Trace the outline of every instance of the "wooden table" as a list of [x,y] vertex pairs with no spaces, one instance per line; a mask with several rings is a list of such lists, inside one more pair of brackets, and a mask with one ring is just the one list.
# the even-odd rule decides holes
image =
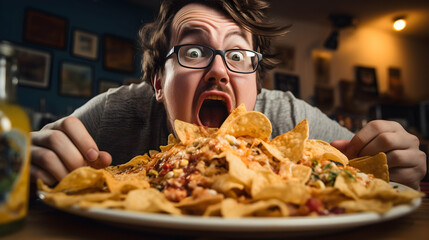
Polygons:
[[[13,239],[109,239],[213,239],[221,239],[225,236],[220,236],[215,233],[199,232],[201,233],[186,233],[174,232],[166,230],[144,230],[138,231],[105,224],[105,223],[77,216],[60,211],[47,206],[39,200],[33,200],[30,205],[29,214],[24,227],[18,231],[2,238],[6,240]],[[429,239],[429,198],[424,198],[420,207],[415,211],[408,215],[401,218],[385,222],[334,233],[328,235],[299,238],[300,239],[340,239],[351,240],[355,239],[366,240],[375,239],[379,240],[388,239],[403,239],[412,240]],[[283,236],[282,239],[288,238]],[[243,239],[248,239],[248,236]]]

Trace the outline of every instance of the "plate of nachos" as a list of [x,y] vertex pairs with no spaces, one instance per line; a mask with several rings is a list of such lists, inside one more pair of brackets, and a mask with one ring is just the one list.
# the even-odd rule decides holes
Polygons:
[[306,120],[301,121],[290,131],[269,140],[272,129],[269,119],[261,113],[246,110],[243,104],[234,109],[220,128],[207,128],[176,120],[175,125],[176,137],[170,135],[168,145],[160,147],[160,151],[152,150],[147,154],[134,157],[127,163],[102,169],[84,167],[74,170],[52,188],[38,180],[39,197],[46,203],[56,208],[86,217],[133,226],[155,227],[184,230],[238,232],[303,232],[308,233],[349,228],[397,218],[409,213],[418,207],[424,194],[400,184],[390,183],[386,156],[383,152],[372,156],[350,159],[326,142],[308,138],[309,127]]

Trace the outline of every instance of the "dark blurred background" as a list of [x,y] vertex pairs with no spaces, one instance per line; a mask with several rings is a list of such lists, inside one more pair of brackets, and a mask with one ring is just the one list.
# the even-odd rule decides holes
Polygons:
[[[264,81],[264,88],[292,91],[295,95],[317,107],[352,131],[357,131],[371,119],[387,119],[399,122],[409,131],[419,136],[422,141],[422,147],[426,152],[429,135],[429,1],[417,0],[404,1],[396,0],[372,0],[350,1],[338,0],[324,1],[310,0],[290,1],[272,0],[269,14],[271,21],[292,26],[288,34],[275,40],[273,46],[282,62],[280,66],[270,72]],[[137,33],[140,26],[152,20],[159,8],[159,0],[37,0],[0,0],[0,41],[8,41],[15,45],[19,53],[20,79],[18,90],[18,102],[29,111],[35,131],[45,123],[69,114],[97,94],[111,87],[138,82],[141,75],[139,50],[137,43]],[[403,17],[407,24],[405,30],[397,31],[392,29],[393,21]]]

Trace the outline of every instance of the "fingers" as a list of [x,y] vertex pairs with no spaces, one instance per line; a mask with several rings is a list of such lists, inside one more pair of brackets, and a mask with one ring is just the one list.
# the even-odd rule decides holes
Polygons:
[[68,172],[80,167],[87,165],[85,160],[82,155],[65,133],[60,131],[54,130],[45,130],[36,133],[32,133],[33,146],[40,146],[40,148],[34,148],[35,152],[31,154],[36,154],[33,161],[40,166],[46,166],[46,168],[51,168],[50,166],[54,161],[54,163],[58,162],[67,168]]
[[417,138],[413,135],[409,134],[405,131],[401,132],[386,132],[380,133],[374,138],[366,145],[361,150],[358,155],[361,156],[367,156],[376,154],[379,152],[388,152],[394,150],[402,150],[412,148],[417,148],[419,144]]
[[[401,131],[401,129],[405,132],[399,124],[395,122],[379,120],[375,120],[370,122],[363,128],[351,139],[350,143],[347,148],[345,154],[350,158],[354,158],[358,156],[363,156],[362,150],[382,133],[390,133],[394,132]],[[365,152],[366,154],[371,153],[370,156],[381,151],[378,149],[380,140],[378,141],[367,150]],[[383,139],[387,139],[387,136],[384,136]],[[377,149],[376,152],[370,152],[375,150],[373,149]]]
[[32,164],[37,166],[40,168],[44,169],[44,171],[50,173],[48,174],[54,178],[54,179],[59,180],[66,176],[67,175],[69,171],[54,152],[44,148],[37,146],[33,146],[31,147],[32,155]]
[[393,168],[389,169],[389,176],[391,181],[400,183],[408,186],[415,189],[419,189],[419,184],[421,179],[423,178],[424,174],[421,168],[416,167],[412,168],[407,168],[395,167],[397,168]]
[[331,145],[336,148],[343,153],[345,153],[348,145],[350,142],[350,140],[337,140],[332,142],[331,141]]
[[31,182],[35,182],[38,180],[36,179],[41,179],[43,182],[49,186],[53,186],[54,185],[59,181],[52,176],[52,175],[45,171],[41,168],[35,165],[31,165],[30,171],[31,181]]
[[32,166],[31,171],[32,179],[39,178],[44,182],[52,185],[66,176],[70,172],[80,167],[89,165],[95,168],[104,168],[111,164],[112,158],[110,154],[106,152],[99,151],[97,145],[80,120],[74,117],[67,117],[47,125],[40,131],[31,133],[32,141]]
[[349,143],[343,140],[333,142],[332,145],[346,154],[349,159],[361,156],[371,156],[381,152],[385,152],[387,156],[387,160],[390,174],[390,180],[401,183],[409,186],[418,189],[420,181],[426,173],[426,154],[419,150],[419,141],[417,137],[409,133],[398,123],[390,121],[376,120],[369,123],[353,137]]
[[426,155],[423,151],[411,149],[406,149],[408,150],[397,150],[391,151],[386,153],[387,157],[388,164],[390,168],[401,167],[412,167],[419,166],[422,168],[426,169],[425,162],[426,159]]
[[68,117],[60,120],[54,123],[51,129],[63,131],[67,136],[74,144],[82,155],[88,162],[92,162],[97,160],[99,156],[99,150],[95,142],[86,129],[82,122],[78,119],[74,117]]
[[112,161],[112,158],[110,154],[106,152],[102,151],[100,151],[99,154],[99,158],[95,161],[90,163],[90,166],[97,169],[104,168],[110,165]]
[[[97,168],[102,168],[110,165],[112,160],[111,155],[105,152],[101,156],[97,145],[80,120],[74,117],[66,117],[48,126],[45,134],[50,136],[48,137],[41,137],[42,141],[39,143],[55,151],[64,162],[70,171],[82,166],[88,165]],[[65,149],[64,146],[71,146]]]

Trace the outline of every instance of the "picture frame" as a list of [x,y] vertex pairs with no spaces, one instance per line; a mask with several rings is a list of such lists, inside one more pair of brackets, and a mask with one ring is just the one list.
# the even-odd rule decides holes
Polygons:
[[284,91],[288,91],[292,92],[295,97],[299,98],[300,96],[300,89],[299,76],[292,74],[290,74],[278,72],[274,73],[274,89]]
[[329,53],[325,51],[313,51],[312,56],[313,54],[313,64],[314,68],[315,82],[317,85],[321,85],[328,86],[330,83],[331,57],[332,59],[331,53]]
[[376,98],[378,95],[378,86],[377,82],[376,69],[373,67],[356,66],[355,68],[356,84],[356,97],[360,99],[369,99]]
[[116,88],[122,85],[119,82],[111,80],[103,79],[99,79],[98,84],[98,92],[99,94],[105,92],[109,89],[112,88]]
[[356,110],[357,108],[355,101],[355,82],[346,80],[345,79],[341,79],[338,83],[339,96],[340,104],[340,108],[346,110],[344,111],[352,112]]
[[331,110],[334,105],[334,90],[332,87],[320,86],[316,86],[314,90],[314,97],[316,106],[323,111],[326,111]]
[[43,51],[17,45],[13,45],[15,53],[19,75],[18,76],[18,84],[22,86],[28,86],[38,88],[49,88],[50,82],[50,74],[52,58],[50,53]]
[[63,61],[60,65],[60,78],[59,91],[60,95],[75,97],[92,97],[93,81],[93,68],[91,65],[80,63],[68,61]]
[[67,30],[68,24],[66,19],[52,14],[43,12],[33,9],[27,9],[25,15],[24,28],[24,32],[23,36],[25,41],[40,44],[54,48],[62,49],[66,49],[67,34]]
[[401,77],[401,69],[396,67],[389,67],[388,70],[388,78],[389,88],[388,92],[391,98],[398,100],[402,99],[404,96],[404,88]]
[[79,29],[75,29],[73,30],[73,34],[72,55],[74,56],[92,60],[96,60],[98,59],[99,39],[98,35],[95,34],[90,32]]
[[135,50],[134,46],[133,41],[125,38],[106,34],[103,39],[103,45],[104,59],[103,61],[105,69],[128,73],[134,73],[135,69],[134,62]]
[[293,71],[295,70],[295,48],[291,46],[277,46],[276,49],[277,58],[281,61],[280,62],[277,67],[284,70]]

